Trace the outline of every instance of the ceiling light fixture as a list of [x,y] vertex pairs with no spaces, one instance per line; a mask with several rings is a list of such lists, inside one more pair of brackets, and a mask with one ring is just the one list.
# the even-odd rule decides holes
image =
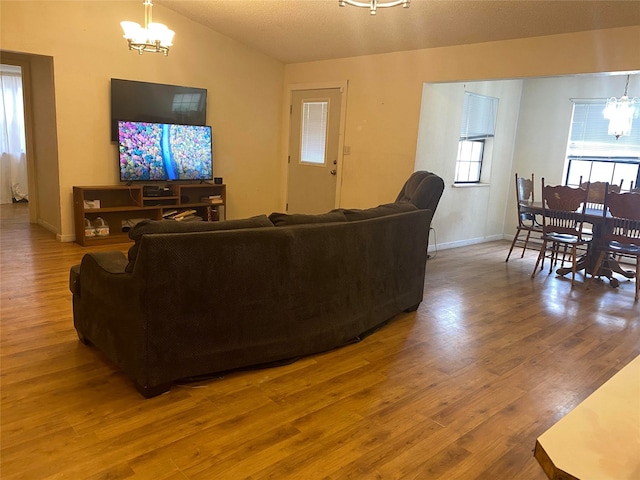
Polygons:
[[628,74],[623,97],[618,99],[614,97],[608,99],[603,113],[605,118],[609,120],[608,135],[614,135],[617,139],[621,136],[627,136],[631,133],[632,123],[633,119],[638,117],[638,109],[640,105],[640,98],[636,97],[630,99],[627,95],[630,76]]
[[152,22],[152,0],[144,0],[143,4],[145,8],[145,22],[143,28],[137,22],[126,21],[120,22],[125,34],[122,36],[128,41],[129,49],[138,51],[141,56],[143,52],[163,53],[167,57],[169,49],[172,45],[172,40],[175,32],[169,29],[166,25]]
[[411,0],[402,0],[384,1],[372,0],[368,2],[359,1],[351,0],[338,0],[340,8],[349,5],[359,7],[370,8],[370,15],[376,15],[377,8],[386,8],[391,7],[398,6],[402,5],[403,8],[408,8]]

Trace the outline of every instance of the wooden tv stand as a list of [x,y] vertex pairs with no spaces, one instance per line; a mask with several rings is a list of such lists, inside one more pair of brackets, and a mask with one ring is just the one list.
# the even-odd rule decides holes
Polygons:
[[[145,189],[143,185],[101,186],[73,186],[74,220],[76,242],[83,246],[122,243],[129,242],[128,231],[138,221],[142,219],[160,220],[168,213],[173,211],[196,210],[195,214],[208,221],[214,221],[225,218],[226,196],[226,184],[195,183],[191,184],[176,184],[162,185],[162,196],[145,196]],[[85,235],[85,218],[92,223],[100,216],[109,227],[109,235],[93,236]],[[206,202],[203,197],[220,197]]]

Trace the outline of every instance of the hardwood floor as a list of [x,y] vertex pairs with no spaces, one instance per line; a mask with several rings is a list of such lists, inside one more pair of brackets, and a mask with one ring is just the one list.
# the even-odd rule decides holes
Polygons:
[[127,378],[96,350],[79,342],[73,329],[68,271],[90,249],[57,241],[41,227],[28,224],[25,205],[1,206],[1,418],[0,475],[2,479],[151,479],[155,480],[216,479],[439,479],[542,480],[546,478],[533,456],[535,439],[640,353],[640,305],[634,302],[634,283],[625,282],[617,289],[595,282],[587,292],[579,275],[573,291],[569,280],[544,273],[531,280],[535,251],[504,261],[510,242],[504,241],[442,251],[428,262],[424,299],[417,312],[402,315],[362,342],[276,368],[234,373],[224,378],[173,387],[169,393],[145,401]]

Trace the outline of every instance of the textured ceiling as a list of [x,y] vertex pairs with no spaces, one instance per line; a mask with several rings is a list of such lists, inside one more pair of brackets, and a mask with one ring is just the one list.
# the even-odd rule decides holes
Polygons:
[[509,0],[505,1],[485,0],[412,0],[409,9],[398,7],[379,9],[377,16],[370,16],[368,9],[348,6],[340,9],[337,0],[156,0],[155,4],[172,10],[285,63],[294,63],[435,47],[458,45],[635,25],[640,25],[640,0]]

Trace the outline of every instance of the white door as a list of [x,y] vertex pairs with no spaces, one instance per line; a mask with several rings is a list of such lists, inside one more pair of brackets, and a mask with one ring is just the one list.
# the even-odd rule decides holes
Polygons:
[[338,162],[341,104],[341,88],[329,88],[312,90],[297,90],[292,92],[289,153],[287,211],[291,213],[324,213],[335,208]]

